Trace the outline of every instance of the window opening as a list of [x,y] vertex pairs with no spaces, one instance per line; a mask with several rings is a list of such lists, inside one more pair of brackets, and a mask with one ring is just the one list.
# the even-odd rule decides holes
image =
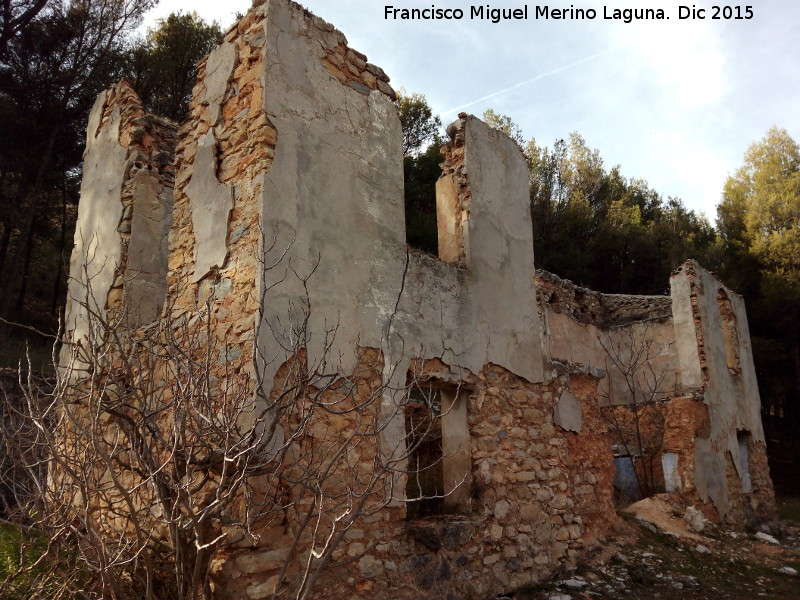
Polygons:
[[436,194],[437,181],[442,173],[440,163],[442,159],[438,143],[434,142],[423,152],[417,155],[405,155],[404,160],[404,188],[406,239],[407,245],[438,257],[437,209]]
[[410,520],[440,514],[444,511],[444,486],[441,409],[441,394],[439,389],[411,386],[405,409],[406,438],[408,457],[406,495],[407,499],[416,501],[407,504],[407,515]]
[[739,463],[742,482],[742,490],[744,493],[748,493],[752,492],[752,484],[749,469],[749,447],[750,433],[745,431],[737,432],[737,439],[739,450]]
[[467,419],[467,394],[465,390],[449,386],[423,386],[413,385],[410,390],[405,409],[406,440],[408,452],[408,466],[406,496],[409,500],[416,500],[407,504],[407,518],[415,519],[442,514],[462,513],[471,511],[471,457],[469,449],[469,435]]
[[637,458],[641,460],[641,450],[636,446],[621,444],[612,444],[611,448],[613,453],[615,470],[613,482],[613,497],[615,506],[626,506],[643,498],[639,481],[639,474],[637,470]]

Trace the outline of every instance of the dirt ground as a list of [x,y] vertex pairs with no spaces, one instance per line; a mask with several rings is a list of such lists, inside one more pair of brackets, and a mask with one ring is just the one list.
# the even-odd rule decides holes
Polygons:
[[[688,523],[678,511],[656,498],[645,502],[639,509],[624,513],[617,530],[612,538],[590,549],[588,560],[572,573],[560,573],[550,581],[505,597],[517,600],[662,599],[701,600],[739,600],[765,598],[772,600],[800,600],[800,521],[782,520],[763,524],[755,531],[746,532],[726,530],[709,523]],[[795,516],[800,500],[787,502],[782,514]]]

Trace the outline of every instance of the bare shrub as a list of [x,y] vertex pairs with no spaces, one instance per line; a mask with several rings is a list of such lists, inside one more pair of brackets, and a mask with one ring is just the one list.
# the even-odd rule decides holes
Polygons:
[[[290,318],[290,340],[268,396],[256,371],[224,359],[231,349],[216,336],[217,320],[210,304],[188,317],[173,319],[168,306],[162,319],[147,327],[128,329],[124,310],[98,310],[92,301],[78,303],[88,322],[85,337],[64,345],[53,381],[41,382],[21,370],[19,400],[4,402],[2,436],[6,460],[13,464],[6,518],[19,548],[0,581],[0,597],[19,597],[21,589],[30,598],[195,599],[213,597],[222,553],[250,547],[279,550],[284,561],[274,577],[274,597],[307,598],[324,569],[338,564],[334,552],[354,523],[389,506],[402,507],[408,460],[417,450],[415,441],[403,439],[388,448],[383,432],[395,417],[403,420],[406,389],[390,389],[383,383],[384,359],[380,349],[357,347],[359,367],[345,378],[330,353],[336,329],[316,333],[326,340],[322,358],[313,363],[306,352],[309,336],[310,308],[303,302]],[[394,414],[385,414],[386,398],[394,399]],[[282,532],[278,542],[272,536],[276,528]]]
[[[605,353],[611,368],[607,369],[609,380],[609,390],[605,405],[601,409],[602,416],[611,429],[615,443],[625,455],[631,457],[641,498],[648,497],[664,489],[658,466],[663,450],[664,426],[664,407],[667,390],[663,389],[666,372],[655,369],[654,360],[657,355],[653,346],[653,336],[649,334],[649,322],[638,336],[633,326],[625,326],[623,335],[608,338],[598,337],[599,342]],[[611,373],[616,373],[623,387],[623,397],[615,397]]]

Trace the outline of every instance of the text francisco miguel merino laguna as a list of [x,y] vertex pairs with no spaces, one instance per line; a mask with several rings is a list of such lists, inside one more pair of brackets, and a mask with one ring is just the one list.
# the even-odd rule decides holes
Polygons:
[[[496,23],[506,20],[526,20],[531,16],[537,20],[594,20],[600,16],[606,20],[618,20],[627,23],[640,20],[663,20],[670,19],[670,15],[660,8],[611,8],[604,6],[601,12],[591,8],[576,8],[572,5],[568,8],[552,8],[547,5],[536,5],[529,8],[527,4],[518,8],[494,8],[489,5],[474,5],[462,8],[440,8],[433,5],[429,8],[398,8],[387,4],[384,8],[384,20],[460,20],[467,17],[471,20],[484,20]],[[748,20],[754,17],[753,6],[723,5],[699,8],[695,5],[684,6],[670,6],[669,13],[678,20],[701,20],[705,19],[720,20]]]

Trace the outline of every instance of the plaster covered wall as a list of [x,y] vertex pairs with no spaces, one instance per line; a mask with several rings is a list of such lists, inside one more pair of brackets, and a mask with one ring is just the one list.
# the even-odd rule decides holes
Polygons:
[[632,396],[623,372],[627,367],[635,380],[638,402],[675,396],[681,384],[679,374],[680,369],[671,314],[671,300],[666,297],[605,294],[579,287],[550,273],[539,270],[537,274],[537,287],[544,332],[543,341],[547,356],[551,359],[571,364],[582,365],[601,379],[598,394],[603,404],[625,404],[631,402]]
[[89,337],[89,324],[86,306],[100,314],[105,314],[107,295],[113,284],[117,268],[121,262],[122,246],[117,226],[122,216],[121,194],[124,176],[127,169],[127,150],[119,142],[121,114],[119,106],[113,106],[110,117],[101,129],[101,125],[111,93],[107,91],[99,95],[90,114],[81,186],[81,207],[76,225],[74,249],[71,255],[66,315],[66,332],[76,343]]
[[[533,382],[543,379],[540,335],[534,287],[532,228],[527,203],[527,166],[515,142],[471,116],[460,120],[454,130],[465,150],[465,166],[472,193],[468,230],[468,248],[463,266],[444,263],[405,248],[401,135],[400,122],[391,97],[382,91],[349,85],[336,77],[323,59],[325,50],[344,43],[341,33],[323,26],[295,4],[272,1],[266,5],[266,43],[264,55],[265,111],[278,133],[274,160],[263,180],[262,228],[265,241],[263,319],[259,334],[259,355],[271,358],[259,366],[268,389],[281,360],[277,360],[292,334],[286,315],[298,321],[309,311],[309,358],[318,362],[325,354],[336,358],[335,370],[345,374],[353,371],[357,346],[379,347],[385,355],[387,383],[402,389],[411,359],[439,357],[452,368],[478,373],[487,362],[501,365]],[[401,399],[387,398],[387,415]]]
[[[760,415],[760,401],[743,298],[726,287],[712,274],[690,260],[673,274],[670,282],[678,353],[680,357],[682,382],[686,390],[701,394],[709,412],[710,431],[707,437],[698,437],[695,442],[695,484],[702,500],[710,498],[722,516],[730,516],[733,491],[739,497],[742,491],[738,485],[731,489],[728,471],[736,469],[736,479],[743,479],[737,432],[748,432],[754,444],[761,444],[763,453],[764,436]],[[771,487],[760,491],[766,496],[771,497]],[[736,355],[737,366],[730,364],[732,353]],[[768,498],[756,498],[756,502],[771,503]],[[731,334],[728,327],[735,327],[735,334]],[[722,297],[726,300],[723,310]]]
[[146,170],[137,170],[132,180],[132,216],[130,224],[130,237],[125,268],[124,293],[128,307],[128,321],[131,326],[145,325],[154,321],[160,317],[167,291],[166,279],[167,267],[167,246],[168,234],[172,218],[173,200],[172,184]]
[[[138,97],[125,80],[99,95],[89,117],[79,211],[73,251],[71,256],[66,313],[66,337],[79,344],[99,333],[100,321],[120,317],[125,326],[134,327],[152,322],[159,316],[166,296],[167,237],[172,211],[174,127],[165,121],[145,114]],[[89,313],[97,314],[97,318],[90,318]]]

